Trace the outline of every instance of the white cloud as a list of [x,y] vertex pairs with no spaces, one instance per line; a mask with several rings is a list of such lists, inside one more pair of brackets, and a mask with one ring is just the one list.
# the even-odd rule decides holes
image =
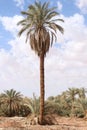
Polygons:
[[66,40],[73,40],[79,42],[79,41],[82,42],[86,40],[87,40],[86,35],[87,35],[87,31],[85,30],[87,30],[87,26],[85,24],[85,20],[83,16],[83,15],[78,14],[74,14],[74,15],[69,17],[68,19],[67,17],[63,19],[65,19],[64,28],[65,28],[65,32],[64,36]]
[[0,15],[0,21],[4,27],[5,30],[10,32],[10,34],[11,32],[13,36],[14,34],[14,37],[17,33],[19,29],[19,27],[17,25],[18,21],[22,19],[24,17],[16,15],[12,17],[6,17],[8,16],[1,17]]
[[63,6],[61,2],[59,1],[57,2],[58,8],[58,10],[61,11]]
[[[62,16],[62,18],[66,21],[63,24],[65,31],[64,35],[62,36],[59,35],[59,39],[62,39],[61,37],[64,37],[63,38],[62,42],[61,47],[57,48],[56,46],[57,44],[51,48],[45,60],[45,80],[46,96],[52,95],[56,95],[60,92],[67,89],[69,87],[86,87],[87,85],[87,59],[86,61],[87,53],[87,42],[86,44],[87,38],[87,27],[84,22],[84,18],[81,14],[76,14],[70,17],[66,17]],[[35,92],[37,96],[38,94],[39,96],[39,59],[30,48],[28,44],[25,44],[25,38],[24,34],[21,38],[16,37],[18,29],[17,25],[15,24],[23,17],[17,16],[13,16],[15,17],[0,17],[0,21],[2,22],[4,27],[6,30],[11,32],[14,37],[15,35],[14,39],[10,40],[8,44],[12,45],[11,46],[11,49],[8,53],[6,50],[2,49],[0,51],[0,86],[4,86],[0,89],[1,91],[6,89],[13,88],[17,90],[22,92],[24,94],[32,97],[32,93]],[[13,27],[10,27],[10,23],[11,25]]]
[[76,0],[76,4],[79,9],[84,13],[87,13],[87,0]]
[[10,51],[8,52],[3,49],[0,50],[0,73],[1,71],[0,76],[0,85],[4,87],[0,88],[2,90],[13,88],[17,90],[22,92],[23,94],[27,95],[32,96],[33,91],[34,92],[38,95],[39,91],[39,72],[38,59],[33,53],[30,49],[28,44],[24,44],[24,38],[22,37],[19,39],[17,38],[10,41],[9,43],[11,46],[12,47]]
[[14,0],[15,3],[16,1],[16,6],[20,7],[22,10],[24,5],[24,0]]

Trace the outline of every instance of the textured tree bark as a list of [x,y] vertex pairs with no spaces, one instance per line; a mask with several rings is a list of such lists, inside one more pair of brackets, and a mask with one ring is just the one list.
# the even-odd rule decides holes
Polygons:
[[44,113],[44,102],[45,93],[44,89],[45,91],[44,78],[44,55],[43,52],[40,56],[40,124],[43,125]]

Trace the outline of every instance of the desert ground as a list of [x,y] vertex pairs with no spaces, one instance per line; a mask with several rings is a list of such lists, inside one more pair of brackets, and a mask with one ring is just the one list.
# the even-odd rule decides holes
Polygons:
[[30,123],[30,121],[29,117],[0,117],[0,130],[87,130],[87,119],[85,118],[79,118],[71,117],[73,118],[66,117],[52,116],[52,120],[50,120],[54,123],[51,125],[48,124],[44,125],[40,125],[38,124],[34,125],[30,125],[29,121]]

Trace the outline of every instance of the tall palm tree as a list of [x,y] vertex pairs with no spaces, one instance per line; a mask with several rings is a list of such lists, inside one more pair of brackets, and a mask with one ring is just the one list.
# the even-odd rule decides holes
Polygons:
[[59,18],[57,16],[60,14],[55,11],[56,8],[49,8],[49,3],[46,2],[42,4],[41,2],[35,2],[34,4],[30,5],[26,11],[20,12],[25,16],[23,20],[19,21],[18,25],[21,25],[22,27],[18,34],[19,34],[19,36],[24,32],[26,31],[26,43],[29,39],[31,41],[29,42],[32,50],[34,50],[37,55],[39,56],[40,60],[40,124],[43,124],[44,110],[44,93],[45,95],[44,88],[45,88],[44,81],[44,59],[46,55],[46,54],[49,50],[50,46],[54,43],[53,42],[57,40],[57,30],[58,30],[62,33],[64,32],[63,28],[59,25],[56,23],[59,21],[65,22],[61,19],[57,19]]
[[22,94],[21,96],[20,92],[16,92],[16,91],[12,89],[10,90],[3,91],[5,92],[1,94],[0,98],[3,103],[4,104],[8,107],[6,108],[9,109],[9,116],[13,116],[13,110],[14,112],[16,108],[17,110],[18,105],[19,107],[20,102],[22,99]]

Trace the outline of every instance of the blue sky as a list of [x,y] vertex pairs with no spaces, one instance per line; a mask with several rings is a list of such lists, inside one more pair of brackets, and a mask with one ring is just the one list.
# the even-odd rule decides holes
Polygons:
[[[35,1],[33,0],[32,2],[29,0],[24,0],[26,1],[22,0],[17,1],[19,0],[6,0],[8,1],[4,0],[1,0],[0,3],[1,6],[0,11],[0,15],[2,16],[6,16],[11,17],[16,15],[20,15],[21,10],[26,10],[29,4],[31,4]],[[55,0],[54,1],[50,1],[50,5],[53,6],[59,7],[58,6],[58,2],[62,5],[62,9],[60,11],[60,9],[58,10],[60,14],[62,14],[67,17],[71,16],[75,14],[77,11],[79,14],[83,14],[80,9],[76,6],[76,4],[75,0],[69,0],[71,1],[67,0],[63,0],[59,1]],[[7,31],[3,28],[2,23],[0,23],[0,27],[1,31],[0,36],[1,34],[0,38],[2,43],[2,45],[0,45],[0,47],[4,47],[5,45],[7,50],[8,49],[10,48],[9,44],[7,47],[6,44],[6,42],[8,42],[10,38],[11,40],[12,35],[11,33]],[[86,14],[84,14],[85,20],[86,23]],[[5,38],[3,38],[3,35],[5,35]],[[45,2],[45,0],[42,1]]]
[[[46,97],[52,95],[56,95],[64,91],[70,87],[87,87],[87,58],[86,60],[87,54],[87,4],[87,0],[49,0],[50,2],[50,6],[56,6],[61,18],[63,18],[65,22],[61,25],[63,26],[65,31],[63,36],[58,31],[58,42],[54,44],[54,45],[50,50],[45,60],[45,75]],[[17,22],[23,18],[20,14],[21,10],[26,10],[29,4],[33,4],[34,0],[30,1],[31,0],[0,0],[0,87],[1,85],[0,92],[4,90],[13,88],[27,96],[32,96],[33,92],[35,92],[38,96],[39,94],[39,59],[30,48],[29,44],[25,44],[25,35],[24,35],[20,38],[17,37],[17,34],[20,28],[20,27],[17,26]],[[44,2],[45,0],[41,1]]]

